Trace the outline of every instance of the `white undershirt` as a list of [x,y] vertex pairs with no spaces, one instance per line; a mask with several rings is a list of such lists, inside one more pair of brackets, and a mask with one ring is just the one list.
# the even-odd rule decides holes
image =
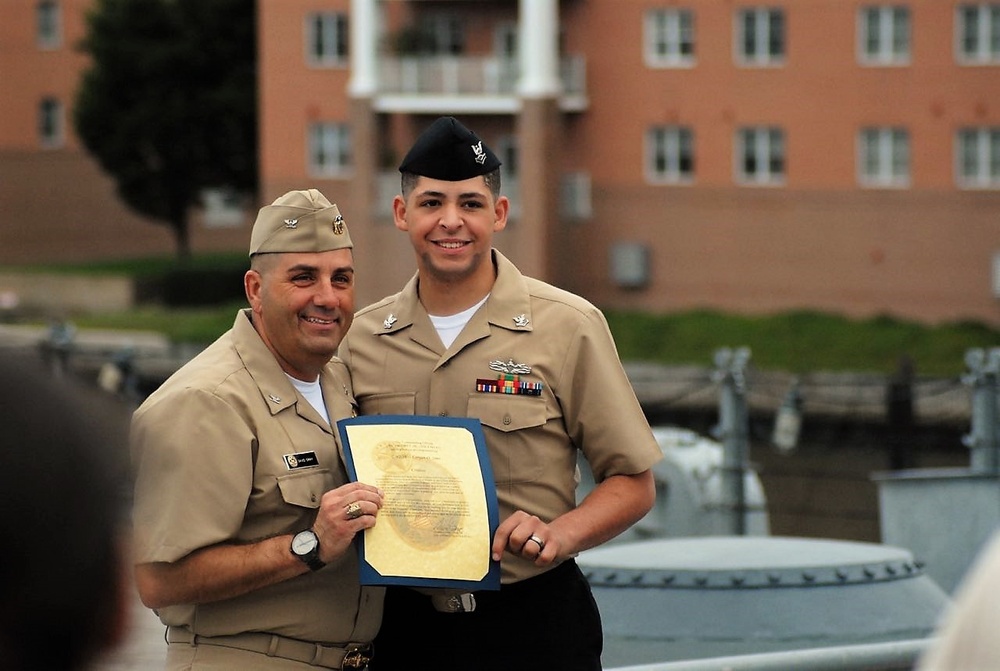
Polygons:
[[489,293],[481,301],[469,308],[463,311],[453,315],[441,316],[429,315],[430,319],[436,330],[442,342],[446,348],[450,347],[460,333],[475,313],[486,301],[489,297]]
[[324,401],[318,376],[313,382],[306,382],[285,374],[299,392],[329,424],[330,420]]

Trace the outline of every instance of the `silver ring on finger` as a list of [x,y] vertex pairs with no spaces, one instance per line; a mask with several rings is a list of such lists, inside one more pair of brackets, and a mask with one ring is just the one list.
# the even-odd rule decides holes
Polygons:
[[540,538],[536,535],[531,535],[527,540],[537,544],[539,549],[538,548],[539,555],[544,550],[545,542]]

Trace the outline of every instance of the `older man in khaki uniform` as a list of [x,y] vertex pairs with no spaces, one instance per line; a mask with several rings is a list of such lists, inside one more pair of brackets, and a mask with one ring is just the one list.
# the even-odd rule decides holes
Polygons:
[[167,624],[168,670],[286,670],[366,668],[381,615],[383,590],[359,585],[357,557],[351,543],[358,532],[373,525],[383,498],[377,488],[347,481],[333,423],[357,413],[346,368],[333,355],[354,318],[354,271],[350,237],[337,207],[315,190],[291,192],[260,210],[250,239],[251,268],[244,277],[250,308],[237,314],[233,328],[168,379],[133,415],[132,450],[137,469],[134,508],[136,582],[141,599]]
[[[404,641],[440,641],[431,658],[438,668],[487,670],[516,668],[579,671],[601,668],[602,633],[599,614],[588,585],[572,558],[579,552],[608,540],[642,517],[653,504],[654,486],[650,468],[662,455],[624,373],[603,314],[584,299],[525,276],[492,246],[492,236],[506,225],[509,200],[499,194],[499,160],[482,141],[452,117],[442,117],[420,136],[402,163],[402,194],[394,199],[395,225],[409,236],[417,256],[418,272],[401,292],[359,312],[355,326],[339,352],[350,369],[362,414],[413,414],[480,418],[496,482],[501,522],[494,539],[492,555],[502,563],[501,591],[432,595],[390,586],[373,670],[413,668],[412,649]],[[577,454],[584,454],[599,484],[580,505],[576,506]]]

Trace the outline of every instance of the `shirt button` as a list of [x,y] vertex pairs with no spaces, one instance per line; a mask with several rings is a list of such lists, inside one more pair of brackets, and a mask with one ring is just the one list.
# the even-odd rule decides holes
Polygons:
[[508,413],[503,417],[503,421],[502,419],[504,425],[510,425],[512,421],[511,417]]

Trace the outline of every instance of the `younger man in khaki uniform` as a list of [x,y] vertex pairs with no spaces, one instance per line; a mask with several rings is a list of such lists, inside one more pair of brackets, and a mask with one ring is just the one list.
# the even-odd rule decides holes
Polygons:
[[316,190],[292,191],[261,210],[253,227],[245,289],[251,308],[238,313],[233,328],[168,379],[133,415],[132,446],[137,470],[135,492],[136,583],[142,599],[168,627],[168,670],[297,670],[365,668],[381,614],[383,590],[359,586],[357,558],[351,544],[356,533],[373,525],[382,500],[376,487],[348,482],[332,424],[356,411],[345,365],[332,357],[354,319],[354,271],[350,237],[338,209]]
[[[339,351],[350,369],[361,414],[416,414],[480,418],[483,425],[497,488],[501,522],[493,542],[493,558],[502,559],[501,591],[429,596],[406,588],[389,588],[373,670],[416,668],[424,661],[443,669],[601,669],[602,632],[599,615],[588,585],[572,558],[579,552],[609,540],[642,517],[652,506],[655,491],[650,468],[662,456],[623,370],[603,315],[584,299],[526,276],[492,247],[492,236],[506,225],[509,201],[499,194],[499,160],[481,140],[452,117],[439,118],[418,139],[402,163],[402,194],[394,199],[395,225],[409,236],[417,256],[418,273],[401,292],[359,312],[351,334]],[[575,502],[578,452],[585,455],[599,484],[578,507]],[[429,645],[424,658],[407,640]]]

